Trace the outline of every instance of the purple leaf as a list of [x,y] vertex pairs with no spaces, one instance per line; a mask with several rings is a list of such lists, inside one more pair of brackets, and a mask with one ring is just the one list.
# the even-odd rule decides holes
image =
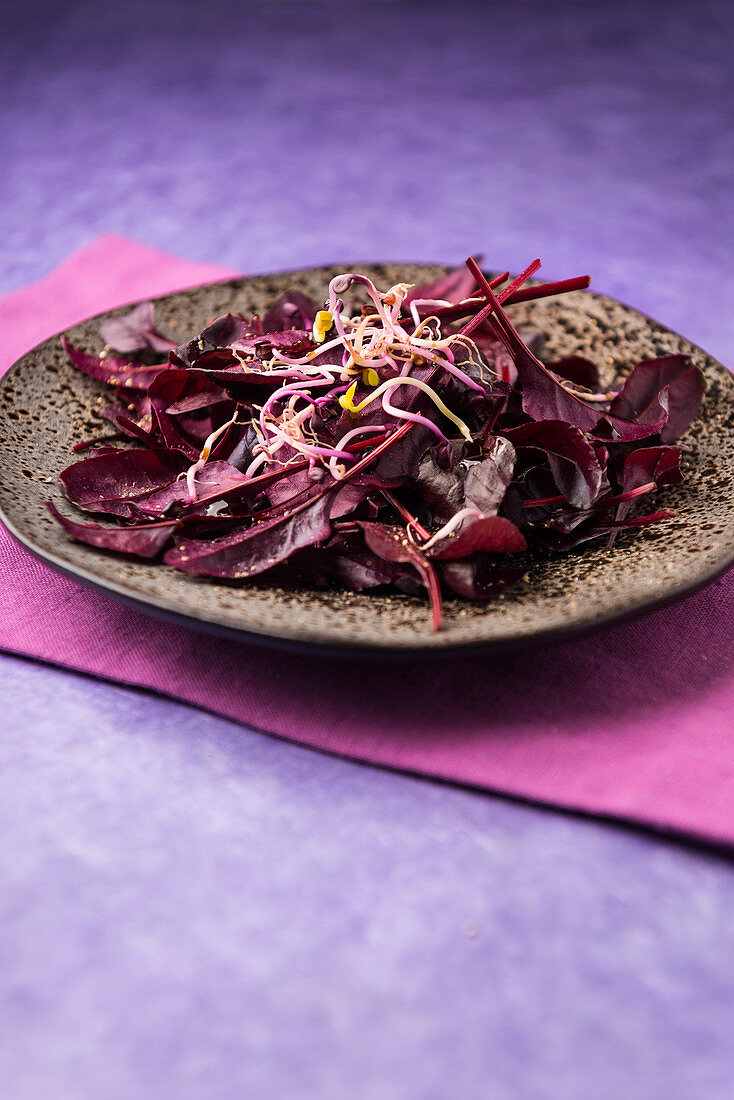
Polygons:
[[[680,468],[680,458],[685,448],[673,446],[659,446],[661,447],[640,448],[628,454],[624,462],[621,480],[623,492],[628,492],[652,483],[659,487],[663,485],[680,483],[682,479]],[[616,513],[616,522],[621,523],[628,514],[633,504],[632,500],[620,503]],[[610,546],[614,543],[616,531],[612,531]]]
[[171,363],[176,366],[190,367],[204,355],[217,349],[229,346],[261,332],[261,326],[254,325],[241,316],[228,313],[218,317],[205,326],[198,335],[178,346],[171,353]]
[[546,455],[557,487],[569,503],[579,508],[588,508],[596,498],[602,486],[603,472],[595,449],[579,429],[561,420],[543,420],[531,422],[508,430],[504,433],[520,451],[537,450]]
[[439,630],[442,620],[442,607],[440,589],[435,571],[430,562],[409,540],[405,529],[372,522],[360,522],[368,547],[379,557],[389,562],[409,564],[415,568],[428,591],[431,602],[433,629]]
[[499,516],[491,516],[467,521],[457,533],[448,535],[427,552],[430,558],[443,561],[449,561],[468,557],[478,552],[504,554],[524,551],[528,546],[521,531],[509,519]]
[[416,479],[419,490],[432,515],[438,520],[445,522],[464,506],[464,483],[466,470],[457,464],[446,470],[437,462],[436,447],[424,452],[420,459]]
[[[153,450],[166,450],[164,445],[155,433],[141,424],[133,421],[128,417],[123,414],[118,413],[112,421],[122,434],[140,441]],[[148,423],[150,424],[150,418],[147,418]]]
[[579,429],[603,439],[613,439],[628,441],[649,437],[660,431],[667,419],[667,414],[662,410],[649,410],[650,419],[628,421],[607,413],[596,404],[586,402],[563,386],[562,379],[547,368],[533,356],[518,352],[515,358],[523,385],[522,404],[524,411],[534,420],[561,420]]
[[155,558],[171,539],[177,525],[176,521],[124,527],[105,528],[98,524],[79,523],[69,520],[59,512],[49,501],[47,507],[54,518],[73,539],[96,547],[142,558]]
[[159,453],[148,450],[119,450],[99,456],[92,456],[67,468],[59,477],[68,500],[84,510],[135,519],[140,517],[137,502],[168,485],[187,469],[188,463],[181,454],[174,452]]
[[184,399],[194,394],[198,394],[207,389],[207,383],[185,370],[171,369],[153,383],[148,391],[153,419],[153,429],[158,435],[163,444],[170,450],[177,450],[193,461],[198,458],[200,447],[186,438],[182,432],[179,419],[169,414],[169,407],[174,407]]
[[204,381],[203,385],[168,406],[167,413],[172,416],[181,416],[189,413],[212,408],[223,403],[231,403],[231,399],[219,387]]
[[675,355],[638,363],[632,370],[619,394],[611,403],[610,413],[627,420],[656,421],[665,417],[659,433],[661,443],[672,443],[684,433],[697,414],[705,391],[702,373],[687,356]]
[[555,552],[566,552],[580,545],[609,535],[623,529],[633,529],[654,524],[675,516],[674,512],[668,509],[662,509],[655,513],[614,522],[601,522],[596,519],[589,520],[566,532],[552,528],[537,527],[532,530],[533,539]]
[[484,602],[494,599],[517,583],[525,573],[526,566],[516,566],[498,565],[482,557],[475,559],[442,562],[440,572],[441,578],[446,586],[461,597],[475,601]]
[[546,367],[562,378],[567,380],[578,386],[583,387],[593,392],[597,391],[599,387],[599,371],[596,364],[582,356],[571,356],[555,361],[546,363]]
[[487,516],[496,514],[512,479],[516,458],[515,447],[507,438],[492,436],[484,443],[484,456],[482,460],[468,467],[464,487],[464,497],[463,506],[476,508]]
[[176,346],[176,342],[156,330],[154,320],[154,304],[150,301],[141,303],[126,315],[106,319],[100,326],[99,333],[105,344],[120,352],[132,352],[146,348],[165,353]]
[[682,482],[682,474],[680,470],[680,459],[685,448],[678,446],[658,446],[660,447],[640,448],[631,452],[625,459],[622,477],[622,487],[625,492],[654,481],[658,486]]
[[281,332],[290,329],[311,330],[317,313],[320,307],[311,297],[293,288],[280,296],[268,310],[263,319],[263,331],[267,333]]
[[421,459],[416,480],[422,496],[431,513],[437,520],[446,521],[464,507],[473,507],[490,516],[497,512],[512,478],[515,460],[515,448],[509,440],[499,437],[491,437],[485,444],[485,457],[479,461],[457,463],[448,469],[444,469],[437,460],[436,447],[425,453]]
[[303,355],[310,350],[314,350],[317,346],[313,340],[312,330],[289,329],[288,330],[264,333],[247,337],[237,341],[236,346],[238,350],[255,352],[261,357],[268,358],[272,348],[291,356]]
[[364,549],[348,549],[341,553],[332,553],[330,545],[317,559],[327,573],[344,586],[357,591],[394,584],[404,576],[407,570],[403,570],[399,564],[387,561]]
[[383,456],[379,458],[373,468],[373,474],[384,487],[393,487],[404,483],[416,474],[422,453],[436,439],[430,430],[419,424],[415,424],[410,432],[404,436]]
[[254,524],[244,530],[213,540],[183,540],[165,555],[165,562],[186,573],[211,576],[227,579],[245,579],[264,572],[291,556],[295,551],[326,539],[331,534],[330,510],[332,502],[330,494],[321,494],[289,516],[280,516]]
[[[194,480],[196,499],[192,506],[200,509],[210,503],[228,498],[235,495],[247,485],[249,480],[239,471],[225,461],[214,460],[207,463],[197,471]],[[189,503],[189,487],[185,478],[172,482],[139,501],[137,505],[141,512],[151,515],[163,515],[176,504],[185,505]]]
[[[311,329],[289,329],[264,333],[261,325],[256,325],[237,315],[226,314],[211,322],[193,339],[175,348],[171,353],[171,361],[174,366],[191,367],[212,363],[212,354],[228,349],[235,349],[241,352],[249,352],[268,357],[272,347],[288,355],[299,355],[315,348]],[[218,361],[221,369],[225,362],[237,365],[237,360],[230,350],[228,357],[215,356],[213,361]]]
[[168,364],[149,366],[142,366],[130,360],[107,356],[103,358],[77,349],[70,345],[66,337],[62,335],[61,340],[63,348],[73,366],[81,372],[107,384],[145,391],[160,374],[168,369]]
[[[131,419],[134,415],[136,424],[143,419],[144,414],[139,414],[135,408],[131,409],[129,404],[115,403],[105,406],[100,406],[97,415],[115,425],[119,416]],[[148,413],[148,428],[150,425],[150,417]]]

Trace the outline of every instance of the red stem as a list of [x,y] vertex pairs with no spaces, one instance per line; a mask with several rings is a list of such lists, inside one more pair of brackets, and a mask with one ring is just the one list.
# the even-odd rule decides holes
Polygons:
[[[440,306],[433,310],[426,306],[423,310],[419,309],[418,313],[420,317],[434,316],[440,319],[453,320],[473,312],[479,303],[472,296],[459,302],[448,306]],[[509,270],[491,279],[490,285],[495,289],[509,278]]]
[[562,495],[554,496],[523,501],[522,506],[524,508],[542,507],[552,504],[566,502],[566,498]]
[[537,286],[520,289],[505,299],[505,304],[510,305],[588,288],[591,282],[591,277],[587,275]]
[[624,503],[653,491],[657,490],[657,485],[654,481],[614,496],[604,498],[598,502],[598,507],[606,507]]
[[[626,502],[655,490],[657,486],[654,481],[615,496],[605,497],[595,502],[591,509],[605,508]],[[521,507],[526,508],[539,507],[567,501],[565,497],[561,495],[524,501]]]
[[389,437],[387,433],[380,435],[372,436],[367,439],[349,443],[347,444],[345,449],[357,452],[365,449],[377,443],[381,443]]
[[618,530],[648,525],[662,520],[674,517],[677,513],[671,509],[663,509],[658,512],[639,517],[636,517],[630,520],[624,520],[620,522],[613,522],[605,526],[602,530],[608,530],[614,532]]
[[[504,300],[506,305],[512,305],[588,288],[591,282],[591,276],[580,276],[569,279],[520,289],[512,293]],[[479,303],[476,298],[470,298],[451,306],[441,307],[433,311],[433,315],[442,320],[451,321],[458,320],[473,313],[477,308]],[[494,287],[496,280],[491,280],[490,285]],[[420,315],[429,316],[426,312]]]
[[487,303],[459,332],[463,335],[468,335],[482,322],[489,319],[497,304],[505,301],[542,266],[539,258],[532,262],[507,288],[495,297],[492,287],[471,256],[467,261],[467,265],[487,299]]
[[[487,306],[476,316],[470,324],[478,323],[479,318],[485,319],[482,315],[488,317],[493,310],[495,315],[491,322],[510,353],[515,358],[520,354],[525,353],[533,360],[539,363],[526,346],[504,310],[499,297],[495,295],[489,283],[473,259],[469,257],[467,265],[486,295],[488,302]],[[531,264],[527,270],[537,270],[536,264]],[[521,275],[515,282],[522,279]]]
[[426,560],[423,572],[424,576],[424,580],[428,589],[432,614],[432,622],[433,630],[437,631],[441,628],[443,620],[441,590],[435,570],[432,564]]
[[79,443],[73,446],[72,450],[77,453],[96,445],[100,445],[108,442],[119,441],[120,433],[111,433],[113,434],[95,437]]
[[381,492],[384,497],[409,525],[413,527],[420,537],[427,540],[431,537],[430,533],[390,490],[382,489]]

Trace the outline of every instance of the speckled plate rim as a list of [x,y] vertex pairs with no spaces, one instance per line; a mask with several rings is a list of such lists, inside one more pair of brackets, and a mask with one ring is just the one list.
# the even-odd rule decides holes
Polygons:
[[[611,613],[532,632],[466,640],[451,639],[444,642],[434,636],[428,645],[424,637],[415,638],[415,643],[361,640],[316,635],[306,638],[298,634],[259,629],[251,624],[234,627],[207,615],[181,609],[175,602],[148,595],[141,596],[90,567],[72,565],[38,543],[14,522],[6,510],[0,490],[0,519],[14,539],[40,561],[62,574],[131,607],[172,623],[203,630],[221,637],[288,650],[341,656],[406,657],[444,657],[452,653],[471,652],[508,652],[572,640],[654,611],[689,596],[726,573],[734,564],[734,536],[727,552],[716,564],[687,576],[679,583],[672,583],[663,594],[639,600]],[[307,272],[316,274],[333,270],[333,265],[326,267],[287,270],[267,276],[254,276],[233,280],[221,280],[154,298],[155,303],[166,303],[196,291],[244,285],[256,279],[296,277]],[[5,385],[14,380],[27,359],[53,345],[60,333],[30,350],[8,370],[0,381],[0,395],[4,395]],[[635,309],[607,296],[595,294],[595,298],[611,303],[633,314],[645,323],[667,332],[671,332],[655,320]],[[130,308],[135,302],[94,316],[76,324],[73,329]],[[444,265],[405,263],[389,267],[427,267],[446,270]],[[375,264],[340,265],[340,270],[372,268]],[[734,379],[722,367],[729,379],[729,398],[734,404]],[[95,563],[106,560],[109,556],[95,551]],[[720,365],[701,349],[696,349],[710,362]]]

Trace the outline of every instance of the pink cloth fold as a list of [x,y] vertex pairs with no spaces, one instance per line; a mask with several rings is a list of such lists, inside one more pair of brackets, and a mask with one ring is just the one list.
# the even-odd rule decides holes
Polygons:
[[[0,648],[175,697],[272,733],[351,758],[596,815],[608,816],[725,845],[734,845],[734,645],[731,628],[734,572],[675,606],[582,640],[506,657],[473,657],[414,663],[298,656],[219,639],[186,628],[170,626],[63,577],[34,560],[0,528]],[[28,348],[67,325],[111,306],[234,274],[220,268],[180,260],[118,237],[108,236],[79,251],[45,279],[0,301],[0,324],[3,335],[1,371]]]

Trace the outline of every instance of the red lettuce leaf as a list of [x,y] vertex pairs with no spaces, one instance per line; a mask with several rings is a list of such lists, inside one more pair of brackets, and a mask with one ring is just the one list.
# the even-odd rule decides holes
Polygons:
[[168,369],[168,364],[149,366],[144,366],[127,359],[120,359],[109,356],[103,357],[84,352],[71,346],[66,338],[62,335],[61,340],[63,348],[73,366],[81,372],[107,384],[145,391],[160,374]]
[[211,576],[227,579],[245,579],[264,572],[287,559],[298,550],[325,540],[331,533],[330,513],[332,502],[329,494],[322,494],[287,516],[279,516],[254,524],[244,530],[213,540],[183,540],[165,555],[165,562],[186,573]]
[[626,380],[622,389],[610,406],[610,412],[615,416],[630,420],[648,422],[666,418],[659,432],[661,442],[667,444],[672,443],[684,433],[698,413],[705,389],[702,373],[686,355],[675,355],[657,359],[644,361],[635,366]]
[[527,547],[525,538],[517,526],[510,520],[501,516],[490,516],[465,522],[457,533],[450,534],[426,552],[428,557],[442,561],[449,561],[469,557],[476,553],[491,553],[504,554],[524,551]]
[[527,570],[525,565],[513,566],[496,564],[485,557],[443,562],[440,568],[441,578],[446,587],[461,597],[475,601],[484,602],[494,599],[517,583]]
[[140,518],[139,501],[173,482],[189,466],[184,456],[176,452],[154,452],[150,450],[118,450],[102,455],[95,455],[72,465],[62,472],[60,480],[67,498],[83,510],[134,519]]
[[460,461],[445,469],[438,460],[438,447],[425,452],[420,461],[416,478],[418,488],[433,517],[444,522],[464,507],[474,507],[488,515],[496,514],[512,479],[516,455],[514,446],[510,441],[501,437],[491,437],[485,443],[484,457],[478,461]]
[[521,451],[538,450],[547,456],[556,486],[569,503],[578,508],[588,508],[596,498],[603,484],[603,472],[595,449],[579,429],[561,420],[542,420],[531,422],[505,431],[504,435]]
[[434,568],[424,555],[410,542],[405,529],[374,522],[360,521],[367,545],[378,557],[388,562],[409,564],[416,570],[427,590],[431,601],[433,628],[439,630],[442,620],[442,608],[440,588]]
[[142,558],[153,558],[158,556],[171,539],[178,524],[173,521],[134,526],[106,528],[98,524],[78,523],[65,518],[51,503],[47,503],[47,507],[54,518],[73,539],[102,549]]
[[[593,392],[597,392],[600,384],[599,371],[596,364],[582,356],[572,356],[546,363],[546,367],[554,373],[578,386],[583,387]],[[531,348],[537,355],[537,350]]]
[[267,333],[274,333],[286,331],[290,329],[311,330],[317,313],[321,307],[310,297],[293,287],[279,297],[266,313],[263,319],[263,331]]
[[177,343],[156,330],[154,319],[154,304],[150,300],[139,304],[126,315],[110,318],[101,323],[99,330],[100,336],[106,344],[117,351],[125,353],[146,349],[168,353]]

